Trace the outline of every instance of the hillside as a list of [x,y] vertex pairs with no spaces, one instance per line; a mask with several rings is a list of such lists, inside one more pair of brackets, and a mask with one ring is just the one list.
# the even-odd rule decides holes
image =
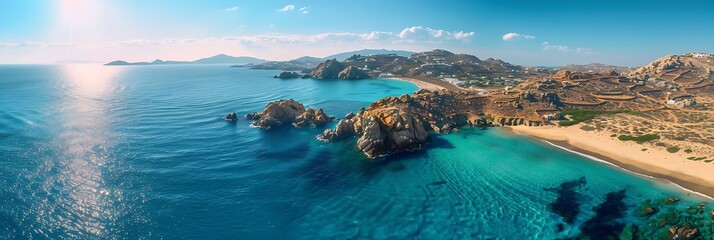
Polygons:
[[466,54],[455,54],[448,51],[438,49],[430,51],[413,54],[407,57],[394,54],[354,55],[340,62],[340,70],[331,69],[332,73],[326,75],[322,72],[324,68],[315,68],[310,72],[310,76],[336,76],[336,73],[348,67],[354,67],[366,73],[372,78],[383,77],[405,77],[435,79],[464,87],[479,86],[497,87],[502,86],[515,86],[530,77],[544,76],[548,74],[548,70],[518,66],[493,58],[482,60],[475,56]]
[[645,83],[659,89],[682,92],[705,94],[709,96],[714,96],[714,55],[710,54],[692,53],[688,53],[684,55],[669,55],[656,60],[647,65],[638,68],[631,72],[629,76],[636,79],[641,80]]

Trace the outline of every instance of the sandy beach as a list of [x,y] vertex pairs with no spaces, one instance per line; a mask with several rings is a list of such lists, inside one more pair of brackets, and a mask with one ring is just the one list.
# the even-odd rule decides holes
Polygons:
[[582,130],[577,126],[566,127],[548,126],[536,127],[516,126],[507,128],[518,134],[523,134],[547,141],[558,146],[598,158],[633,172],[668,180],[682,187],[714,198],[714,164],[705,162],[688,160],[686,155],[682,152],[674,153],[667,152],[665,148],[657,147],[647,143],[641,144],[631,141],[621,141],[616,138],[610,137],[610,133],[601,131],[588,131]]
[[458,87],[453,85],[449,83],[431,79],[422,79],[402,77],[393,77],[389,78],[386,78],[391,80],[406,81],[412,83],[418,86],[422,89],[430,90],[433,91],[446,89],[453,90],[460,90]]

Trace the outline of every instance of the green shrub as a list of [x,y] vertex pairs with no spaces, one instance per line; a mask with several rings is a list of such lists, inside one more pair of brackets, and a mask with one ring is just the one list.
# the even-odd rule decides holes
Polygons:
[[611,134],[610,137],[617,137],[617,134]]
[[624,141],[635,141],[638,143],[644,143],[644,142],[656,140],[660,138],[659,135],[653,134],[647,134],[639,136],[636,137],[624,135],[620,135],[618,138],[619,140]]
[[597,115],[608,114],[626,113],[627,114],[637,115],[641,114],[640,112],[625,110],[616,110],[612,111],[602,110],[565,110],[560,113],[563,115],[567,115],[572,120],[564,120],[559,122],[559,125],[564,126],[569,126],[577,124],[586,121],[591,120],[597,116]]
[[581,127],[579,128],[585,131],[591,131],[595,130],[595,128],[589,125],[584,125]]
[[687,153],[691,153],[694,152],[690,149],[685,149],[684,152]]
[[671,153],[675,153],[679,151],[680,149],[679,147],[673,146],[672,147],[668,147],[666,150]]

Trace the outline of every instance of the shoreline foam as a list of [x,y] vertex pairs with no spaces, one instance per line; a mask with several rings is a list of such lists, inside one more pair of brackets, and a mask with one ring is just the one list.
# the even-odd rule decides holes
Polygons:
[[[714,199],[714,185],[711,184],[714,174],[706,174],[708,168],[714,168],[714,165],[710,166],[702,164],[697,164],[703,166],[708,166],[703,169],[698,167],[696,172],[686,172],[669,169],[665,166],[648,163],[638,160],[624,154],[614,154],[610,151],[603,151],[595,147],[594,144],[602,143],[604,140],[594,136],[586,136],[589,141],[586,143],[579,141],[573,141],[573,137],[565,133],[564,128],[548,127],[533,127],[518,126],[514,127],[503,127],[504,130],[517,134],[529,136],[542,141],[553,146],[584,157],[594,161],[601,162],[640,176],[670,183],[688,192],[710,199]],[[618,149],[624,152],[633,150],[642,151],[638,149],[633,149],[625,143],[621,143]],[[664,154],[673,155],[663,150],[654,150],[647,155]],[[605,145],[611,145],[614,143],[602,144]],[[538,130],[528,129],[529,128],[534,128]]]

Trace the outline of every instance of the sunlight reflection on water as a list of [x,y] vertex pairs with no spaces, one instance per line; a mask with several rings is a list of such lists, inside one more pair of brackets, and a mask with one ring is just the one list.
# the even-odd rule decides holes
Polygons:
[[121,204],[115,203],[122,199],[120,189],[108,189],[105,185],[105,176],[113,174],[104,166],[114,160],[111,153],[112,141],[112,131],[108,126],[111,120],[107,115],[108,105],[106,99],[110,98],[116,84],[115,80],[122,68],[117,68],[89,65],[66,65],[61,68],[62,77],[60,85],[65,91],[65,98],[57,103],[63,110],[56,120],[60,123],[59,133],[51,143],[57,153],[54,158],[46,158],[42,169],[50,169],[56,172],[43,183],[43,189],[48,192],[48,199],[35,208],[39,211],[46,210],[48,215],[38,214],[37,222],[48,227],[49,232],[55,229],[68,229],[70,235],[80,236],[87,233],[97,236],[104,236],[108,225],[112,224],[121,214]]

